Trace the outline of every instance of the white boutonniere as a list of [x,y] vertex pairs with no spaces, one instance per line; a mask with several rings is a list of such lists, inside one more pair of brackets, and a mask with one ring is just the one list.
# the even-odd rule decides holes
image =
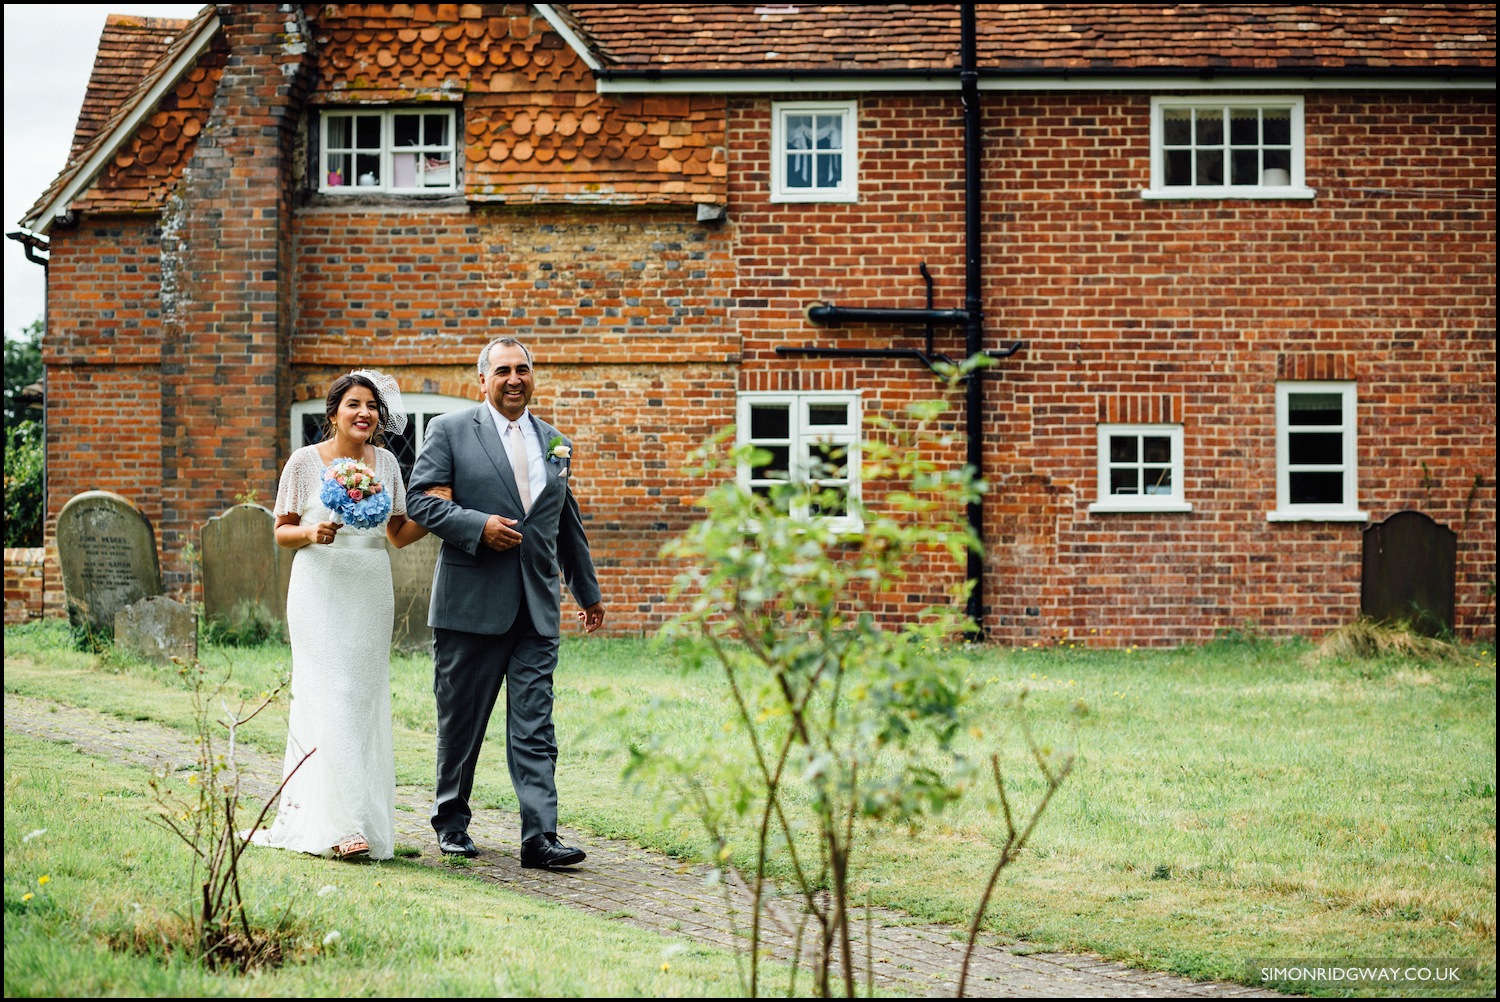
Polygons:
[[561,436],[554,436],[548,445],[548,459],[554,464],[561,464],[562,468],[559,473],[559,478],[567,478],[570,472],[571,448]]

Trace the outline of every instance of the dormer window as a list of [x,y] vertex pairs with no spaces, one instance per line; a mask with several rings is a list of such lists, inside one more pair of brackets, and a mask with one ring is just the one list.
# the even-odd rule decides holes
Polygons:
[[386,110],[327,110],[321,114],[319,191],[336,194],[380,192],[402,194],[432,194],[458,191],[454,109],[422,109]]

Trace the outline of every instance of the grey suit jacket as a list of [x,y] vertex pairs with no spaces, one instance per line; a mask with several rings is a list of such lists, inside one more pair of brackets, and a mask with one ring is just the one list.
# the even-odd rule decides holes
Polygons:
[[[408,490],[408,515],[444,541],[434,575],[428,623],[432,627],[484,634],[502,634],[511,629],[523,594],[538,635],[560,637],[560,574],[580,607],[588,608],[602,599],[577,504],[564,475],[569,462],[544,458],[548,481],[527,513],[523,510],[512,467],[485,403],[474,408],[437,417],[428,427],[426,438],[415,464]],[[483,545],[482,531],[491,513],[517,519],[523,543],[502,553]],[[543,448],[560,433],[531,415]],[[425,488],[449,484],[455,493],[453,502],[423,494]]]

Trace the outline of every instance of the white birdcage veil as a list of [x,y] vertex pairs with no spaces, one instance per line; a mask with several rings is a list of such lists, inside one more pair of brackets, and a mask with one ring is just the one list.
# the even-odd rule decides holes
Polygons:
[[407,413],[403,403],[399,387],[394,378],[386,374],[374,370],[362,369],[351,371],[351,375],[361,376],[369,380],[374,386],[387,415],[384,430],[388,435],[399,435],[403,433],[407,425]]

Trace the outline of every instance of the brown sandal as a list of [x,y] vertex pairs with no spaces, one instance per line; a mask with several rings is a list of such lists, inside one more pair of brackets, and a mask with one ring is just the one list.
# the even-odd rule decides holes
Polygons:
[[368,856],[370,848],[367,840],[361,835],[356,834],[343,839],[334,849],[335,858],[348,861],[362,859]]

